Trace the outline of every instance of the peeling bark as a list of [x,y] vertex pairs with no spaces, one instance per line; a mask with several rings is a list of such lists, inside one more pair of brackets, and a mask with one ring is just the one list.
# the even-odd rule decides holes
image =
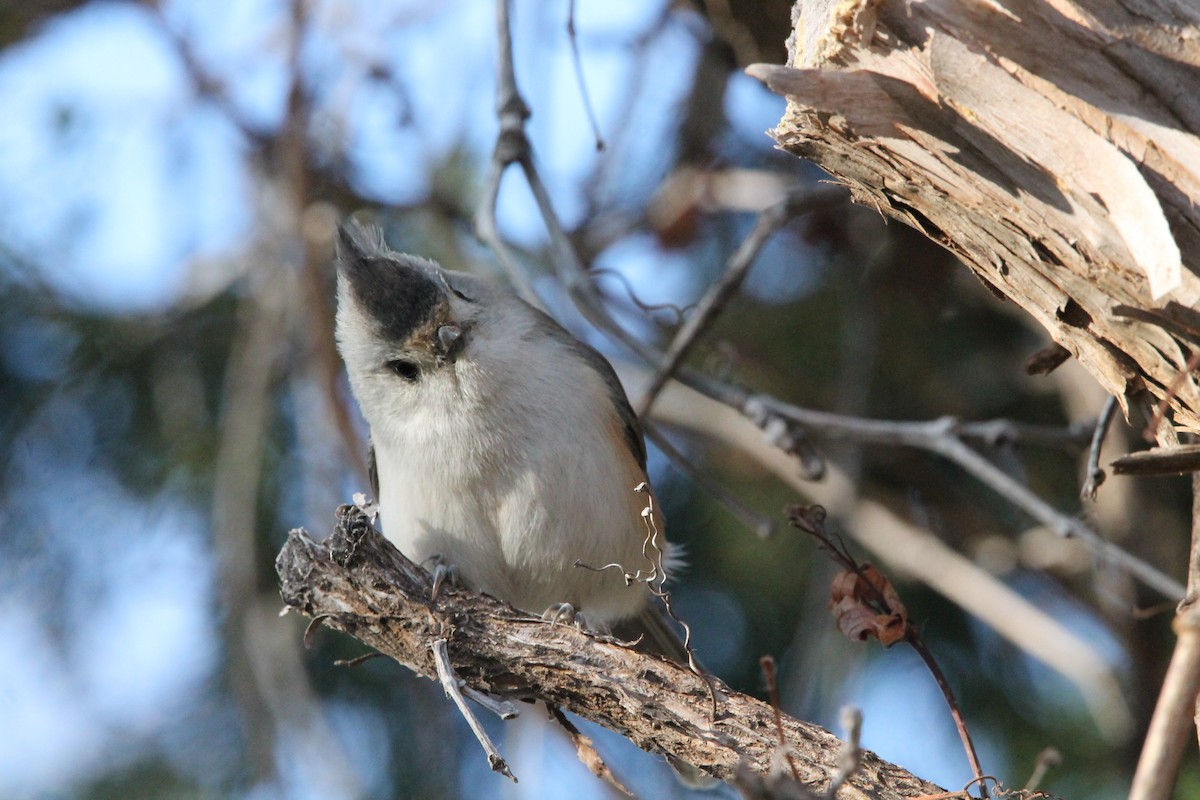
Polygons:
[[1200,345],[1200,69],[1200,6],[1175,0],[797,0],[788,66],[753,65],[748,71],[789,100],[787,113],[772,134],[783,148],[820,165],[849,187],[857,200],[911,225],[954,252],[986,284],[1027,310],[1121,402],[1127,414],[1130,400],[1168,397],[1177,431],[1200,431],[1200,392],[1192,374],[1180,380],[1192,350]]

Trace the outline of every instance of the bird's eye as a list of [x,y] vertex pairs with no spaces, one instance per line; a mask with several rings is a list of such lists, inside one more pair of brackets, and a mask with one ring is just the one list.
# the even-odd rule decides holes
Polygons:
[[414,382],[420,377],[420,369],[417,363],[406,359],[396,359],[387,362],[386,367],[399,377],[409,382]]

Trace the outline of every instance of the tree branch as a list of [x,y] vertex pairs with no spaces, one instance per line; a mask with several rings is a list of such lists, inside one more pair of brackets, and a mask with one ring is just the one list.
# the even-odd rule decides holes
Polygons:
[[[727,781],[744,765],[758,773],[769,773],[778,744],[774,710],[766,703],[716,684],[720,697],[718,717],[712,718],[710,691],[704,680],[683,666],[633,650],[609,638],[531,617],[493,598],[465,590],[446,588],[430,602],[431,578],[375,532],[365,514],[355,506],[341,506],[333,534],[324,542],[315,542],[302,528],[292,531],[276,562],[286,605],[349,634],[423,676],[437,676],[433,643],[445,638],[452,669],[471,688],[516,699],[545,701],[624,735],[644,750],[681,759]],[[801,781],[821,792],[838,773],[844,747],[833,734],[813,724],[782,716],[780,721]],[[864,750],[858,768],[839,792],[841,800],[897,800],[940,791],[936,787]]]
[[1197,595],[1200,584],[1200,474],[1193,477],[1193,515],[1192,538],[1189,558],[1188,593],[1177,612],[1173,627],[1178,637],[1156,705],[1131,787],[1130,800],[1169,800],[1173,791],[1181,759],[1189,738],[1189,729],[1197,720],[1197,699],[1200,694],[1200,606]]

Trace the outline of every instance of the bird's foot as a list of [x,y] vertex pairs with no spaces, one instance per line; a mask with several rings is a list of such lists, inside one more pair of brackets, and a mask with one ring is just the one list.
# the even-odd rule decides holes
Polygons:
[[541,616],[543,620],[553,625],[563,623],[572,625],[583,630],[587,630],[586,621],[582,613],[577,611],[571,603],[562,602],[553,604],[546,609]]
[[457,588],[461,587],[457,568],[451,564],[447,564],[443,556],[439,554],[434,554],[422,562],[422,566],[428,565],[432,576],[432,585],[430,598],[431,602],[437,599],[444,584],[448,581],[451,587]]

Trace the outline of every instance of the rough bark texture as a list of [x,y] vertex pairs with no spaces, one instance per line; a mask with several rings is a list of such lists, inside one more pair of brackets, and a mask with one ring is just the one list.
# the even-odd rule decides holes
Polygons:
[[857,199],[917,228],[958,255],[988,286],[1028,310],[1126,406],[1130,398],[1169,396],[1177,430],[1200,431],[1200,389],[1183,367],[1200,340],[1200,137],[1200,6],[1190,0],[798,0],[788,66],[753,65],[749,71],[790,101],[785,117],[772,133],[783,148],[818,164],[849,186]]
[[[446,637],[452,666],[470,687],[510,698],[544,700],[622,734],[647,751],[677,757],[728,781],[742,764],[756,773],[768,773],[779,749],[773,710],[760,700],[733,692],[717,681],[718,714],[713,720],[711,695],[704,681],[686,668],[570,626],[543,622],[488,596],[447,587],[430,603],[430,578],[378,534],[358,507],[342,506],[333,535],[318,543],[302,530],[293,531],[276,561],[285,604],[355,637],[425,677],[436,676],[430,643]],[[836,772],[842,742],[821,727],[783,716],[782,725],[802,782],[821,792]],[[838,794],[840,800],[913,798],[941,790],[866,751],[857,770]]]

